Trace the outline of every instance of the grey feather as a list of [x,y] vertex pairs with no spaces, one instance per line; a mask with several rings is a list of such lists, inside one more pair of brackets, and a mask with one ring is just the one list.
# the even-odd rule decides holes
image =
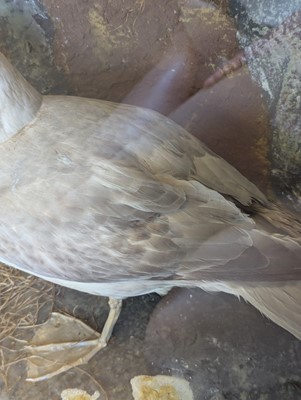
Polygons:
[[271,286],[269,285],[262,285],[258,287],[244,287],[244,285],[232,285],[233,290],[237,296],[241,296],[255,307],[263,314],[269,318],[274,322],[290,332],[299,339],[301,339],[301,305],[300,301],[301,297],[301,283],[300,282],[292,282],[285,284]]

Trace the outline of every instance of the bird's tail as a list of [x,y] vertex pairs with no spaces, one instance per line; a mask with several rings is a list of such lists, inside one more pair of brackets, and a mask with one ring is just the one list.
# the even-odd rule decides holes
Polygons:
[[[288,331],[296,337],[301,340],[301,243],[287,236],[277,235],[272,235],[266,232],[257,230],[252,230],[251,235],[254,243],[253,248],[248,250],[237,259],[230,262],[219,270],[214,280],[209,281],[210,276],[205,277],[206,284],[199,281],[199,286],[204,289],[210,291],[221,291],[232,294],[243,299],[247,302],[251,304],[267,317],[280,326]],[[214,269],[210,269],[212,280],[212,273]],[[203,275],[207,271],[201,271]]]
[[[296,280],[268,283],[262,282],[255,286],[245,284],[231,283],[233,292],[258,309],[263,314],[277,324],[288,331],[299,339],[301,339],[301,280],[297,279],[298,274],[296,274]],[[262,246],[262,253],[268,252],[267,248],[275,250],[273,264],[283,264],[282,270],[289,272],[292,258],[296,268],[301,270],[301,224],[297,217],[290,213],[284,212],[276,204],[269,208],[260,210],[261,226],[263,221],[269,224],[289,236],[279,237],[277,238],[273,235],[268,236],[261,232],[260,235],[263,239],[258,242],[257,246]],[[289,251],[282,251],[276,252],[282,247],[279,245],[274,247],[266,246],[264,237],[270,241],[277,241],[285,248]],[[269,254],[270,259],[273,254]]]
[[292,282],[269,285],[261,284],[258,286],[254,287],[236,283],[229,283],[229,292],[230,292],[242,298],[251,304],[267,317],[280,326],[288,331],[296,337],[301,340],[301,281]]

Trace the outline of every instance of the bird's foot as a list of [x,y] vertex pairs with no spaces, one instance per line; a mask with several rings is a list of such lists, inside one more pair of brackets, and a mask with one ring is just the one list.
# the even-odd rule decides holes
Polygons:
[[88,363],[91,358],[100,350],[106,346],[121,310],[121,300],[110,299],[109,303],[110,307],[110,312],[104,327],[102,334],[100,334],[76,318],[56,313],[52,313],[50,318],[38,328],[32,340],[26,348],[29,354],[27,361],[27,380],[32,381],[37,381],[50,378],[71,368],[80,365]]

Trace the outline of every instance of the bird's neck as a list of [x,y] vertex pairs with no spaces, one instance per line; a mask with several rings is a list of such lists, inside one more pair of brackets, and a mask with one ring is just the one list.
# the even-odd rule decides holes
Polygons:
[[4,142],[16,134],[25,126],[32,121],[40,107],[42,101],[42,97],[22,76],[0,52],[0,143]]

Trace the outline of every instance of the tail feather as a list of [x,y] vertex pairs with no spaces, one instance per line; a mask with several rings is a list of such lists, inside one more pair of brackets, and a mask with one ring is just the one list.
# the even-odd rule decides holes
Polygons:
[[282,283],[278,285],[268,286],[263,285],[256,287],[250,287],[236,284],[229,284],[233,293],[242,298],[249,303],[274,322],[288,331],[296,337],[301,340],[301,281],[294,282]]

